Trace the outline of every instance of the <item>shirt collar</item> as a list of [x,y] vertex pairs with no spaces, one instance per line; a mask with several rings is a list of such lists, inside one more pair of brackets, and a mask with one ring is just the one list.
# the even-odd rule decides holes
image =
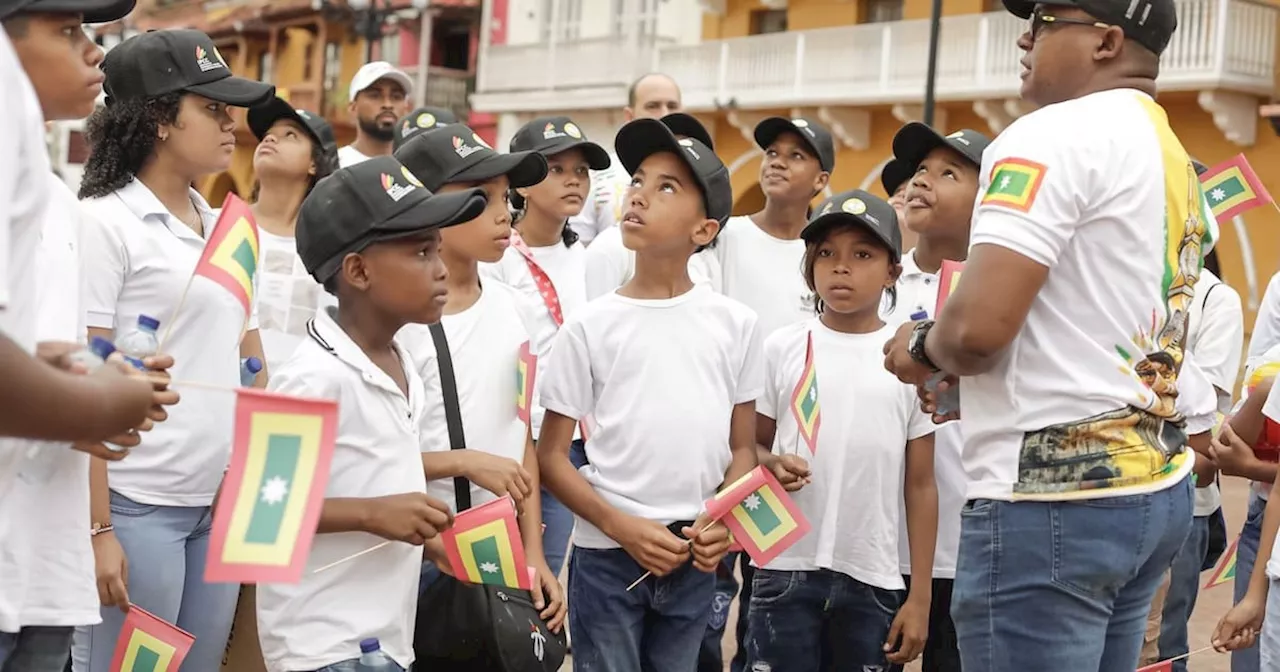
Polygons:
[[[374,364],[368,356],[336,322],[336,308],[326,307],[316,313],[315,318],[308,324],[308,335],[316,344],[359,373],[364,382],[404,398],[403,394],[397,385],[386,372]],[[409,384],[409,401],[411,409],[421,392],[413,382],[412,370],[414,366],[408,355],[396,340],[391,343],[397,352]]]
[[920,269],[915,260],[915,248],[912,249],[903,255],[901,263],[902,267],[902,272],[901,277],[905,278],[918,275],[924,275],[929,276],[937,274],[926,273]]
[[[143,183],[135,178],[116,192],[117,197],[138,219],[157,218],[168,226],[172,220],[181,226],[174,231],[179,235],[189,234],[196,237],[194,232],[177,220],[151,190]],[[197,190],[189,188],[188,193],[202,220],[206,236],[211,235],[213,226],[216,222],[216,214]]]

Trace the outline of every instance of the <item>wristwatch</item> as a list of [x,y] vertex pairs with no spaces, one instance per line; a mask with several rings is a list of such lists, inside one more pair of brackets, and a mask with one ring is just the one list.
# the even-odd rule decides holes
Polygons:
[[917,323],[910,334],[908,342],[908,352],[913,360],[928,367],[932,371],[940,370],[928,356],[925,346],[926,338],[935,323],[933,320],[925,320]]

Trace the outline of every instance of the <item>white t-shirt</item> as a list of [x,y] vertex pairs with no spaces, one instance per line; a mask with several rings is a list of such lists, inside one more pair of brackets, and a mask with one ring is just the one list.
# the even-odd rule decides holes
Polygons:
[[[962,460],[963,438],[960,420],[934,426],[935,476],[938,492],[939,512],[933,571],[934,578],[954,578],[960,539],[960,514],[966,501],[968,479]],[[938,274],[925,272],[916,263],[914,249],[904,255],[901,262],[903,269],[896,286],[897,298],[895,310],[882,313],[882,318],[895,329],[910,319],[913,314],[923,312],[929,317],[936,317],[934,313],[939,289]],[[905,575],[911,574],[910,549],[906,535],[899,535],[900,572]],[[904,505],[900,510],[901,529],[905,531],[906,515]]]
[[[624,513],[668,524],[680,520],[694,520],[721,483],[731,459],[730,420],[735,404],[756,401],[763,389],[761,337],[753,311],[700,285],[679,296],[660,300],[638,300],[611,293],[589,304],[561,328],[552,349],[551,362],[543,373],[542,400],[548,410],[576,420],[592,414],[594,431],[585,447],[590,464],[579,471],[605,501]],[[616,548],[619,544],[580,516],[574,534],[574,545],[587,548]]]
[[[256,596],[258,632],[263,656],[270,672],[313,670],[360,656],[360,640],[376,636],[384,652],[407,670],[414,661],[413,638],[422,554],[422,548],[398,541],[317,574],[313,570],[380,544],[386,540],[363,531],[315,535],[301,583],[259,583]],[[336,400],[339,404],[337,433],[325,498],[373,498],[426,490],[426,481],[419,450],[426,420],[421,380],[407,351],[397,344],[409,393],[407,398],[388,374],[375,365],[336,323],[328,310],[322,310],[314,321],[315,338],[304,338],[292,357],[270,376],[269,390],[282,394]]]
[[371,157],[365,155],[355,148],[354,145],[347,145],[339,149],[337,153],[340,168],[345,168],[362,162],[367,160]]
[[4,192],[0,196],[0,331],[26,349],[34,351],[38,303],[36,286],[37,250],[41,236],[41,216],[47,200],[46,176],[51,173],[44,133],[42,108],[6,34],[0,40],[0,85],[11,94],[2,114],[5,132],[0,142],[0,184]]
[[1262,357],[1269,349],[1276,345],[1280,345],[1280,271],[1271,277],[1265,290],[1257,312],[1247,352],[1247,357],[1251,367],[1256,358]]
[[1187,349],[1195,353],[1196,362],[1214,387],[1219,390],[1219,409],[1225,412],[1230,407],[1232,390],[1239,375],[1244,344],[1243,309],[1239,293],[1206,268],[1202,268],[1195,289],[1195,300],[1191,306],[1187,340]]
[[623,167],[617,156],[610,152],[611,163],[607,169],[590,172],[591,188],[587,201],[579,214],[569,219],[568,225],[579,235],[580,241],[585,245],[590,244],[601,233],[611,228],[615,228],[621,219],[625,193],[630,185],[632,178]]
[[[500,282],[487,281],[476,303],[460,313],[444,316],[442,320],[452,362],[467,449],[482,451],[523,463],[529,431],[517,413],[519,349],[529,341],[535,354],[540,348],[529,326],[532,320],[526,301],[516,290]],[[435,348],[427,325],[409,324],[402,329],[397,337],[414,359],[425,387],[425,409],[429,431],[424,437],[422,452],[451,450],[447,428],[442,388]],[[452,479],[439,479],[428,482],[427,492],[452,505],[456,504]],[[480,488],[474,481],[471,485],[472,507],[496,500],[496,495]]]
[[730,218],[719,235],[716,246],[709,251],[718,263],[723,293],[751,307],[759,315],[761,328],[766,337],[779,328],[814,317],[813,294],[803,278],[804,240],[785,240],[774,237],[758,227],[747,215]]
[[[229,388],[240,386],[240,339],[246,327],[243,306],[233,294],[206,277],[191,278],[207,242],[171,213],[142,182],[136,179],[114,193],[81,202],[87,217],[82,234],[88,327],[113,330],[119,338],[134,329],[140,313],[160,320],[158,338],[169,337],[160,347],[176,361],[170,372],[174,379]],[[235,396],[222,390],[187,386],[181,388],[182,402],[168,409],[169,418],[141,436],[141,443],[126,460],[109,463],[110,489],[144,504],[191,507],[210,506],[230,457]],[[201,216],[206,236],[212,236],[217,217],[194,189],[189,194]],[[257,330],[256,308],[246,329]]]
[[[765,389],[757,402],[757,412],[778,422],[772,449],[773,454],[799,454],[811,464],[813,482],[791,496],[812,526],[812,531],[768,564],[766,569],[788,571],[834,570],[871,585],[892,591],[905,588],[899,569],[899,540],[907,537],[905,525],[900,522],[907,441],[934,433],[934,422],[920,411],[914,387],[903,384],[883,368],[883,345],[895,332],[894,324],[868,334],[847,334],[833,331],[816,318],[780,328],[764,341]],[[817,437],[817,450],[811,454],[792,412],[792,396],[804,373],[808,336],[813,335],[814,361],[822,418]]]
[[[1198,359],[1193,352],[1188,351],[1185,356],[1179,376],[1179,394],[1176,402],[1177,410],[1186,417],[1186,432],[1189,436],[1213,431],[1216,427],[1220,416],[1218,408],[1218,397],[1208,376],[1198,364]],[[1197,517],[1207,516],[1219,508],[1221,499],[1218,484],[1212,484],[1206,487],[1195,489],[1193,515]],[[1198,455],[1194,455],[1194,460],[1206,459]]]
[[[492,264],[479,264],[480,277],[498,281],[516,290],[524,298],[522,303],[529,318],[529,326],[539,347],[536,354],[542,362],[549,353],[555,332],[559,329],[541,292],[525,257],[513,247],[509,247],[500,261]],[[555,291],[554,299],[560,307],[562,318],[567,320],[586,304],[585,265],[586,248],[578,241],[570,247],[560,243],[550,246],[529,248],[535,261],[550,280]],[[538,400],[537,380],[535,376],[535,398],[531,416],[532,436],[537,439],[545,412]]]
[[[1063,500],[1155,492],[1181,482],[1193,465],[1180,428],[1164,421],[1175,420],[1176,368],[1202,260],[1201,250],[1212,217],[1186,153],[1169,126],[1165,112],[1147,94],[1119,88],[1048,106],[1016,120],[985,151],[970,245],[1000,245],[1049,268],[1047,279],[1032,303],[1023,328],[990,371],[960,381],[966,467],[971,479],[969,498]],[[1071,139],[1086,131],[1095,141],[1085,145]]]
[[307,324],[323,307],[336,306],[336,297],[330,294],[308,274],[296,250],[295,238],[279,236],[260,229],[259,234],[260,251],[258,309],[260,333],[269,373],[287,361],[296,347],[306,336]]
[[[587,250],[584,258],[586,297],[591,300],[613,292],[632,278],[635,273],[635,252],[623,246],[620,227],[612,226],[601,231]],[[715,291],[721,291],[718,263],[710,250],[704,250],[690,256],[688,267],[689,278],[696,284],[707,284]]]

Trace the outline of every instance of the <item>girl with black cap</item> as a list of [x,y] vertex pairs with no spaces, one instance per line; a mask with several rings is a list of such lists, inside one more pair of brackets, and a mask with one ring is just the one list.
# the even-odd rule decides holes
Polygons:
[[[260,105],[272,96],[273,86],[233,76],[209,37],[196,30],[165,30],[141,34],[118,45],[104,59],[106,104],[88,120],[90,151],[80,192],[88,221],[83,230],[85,305],[90,336],[115,337],[148,315],[165,326],[161,348],[175,359],[174,377],[216,387],[237,387],[241,357],[262,356],[255,315],[247,319],[243,301],[217,284],[192,275],[217,222],[214,212],[190,184],[228,168],[235,145],[234,126],[228,107]],[[109,669],[126,608],[134,604],[196,636],[184,666],[192,670],[218,670],[231,626],[239,586],[204,582],[205,560],[209,553],[212,503],[230,456],[234,395],[190,387],[165,421],[143,436],[130,459],[109,464],[96,460],[91,468],[91,511],[102,624],[77,630],[73,654],[76,671]]]

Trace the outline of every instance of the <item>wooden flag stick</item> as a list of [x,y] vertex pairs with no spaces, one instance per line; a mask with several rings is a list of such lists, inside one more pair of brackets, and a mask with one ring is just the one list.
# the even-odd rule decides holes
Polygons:
[[184,305],[194,278],[194,274],[192,274],[185,286],[179,301],[174,310],[171,314],[166,324],[162,335],[158,342],[157,352],[164,352],[164,347],[171,333],[177,317]]
[[[629,592],[652,575],[652,571],[646,571],[646,572],[626,588],[626,592]],[[695,537],[711,528],[718,520],[713,520],[695,534]],[[689,548],[691,548],[693,543],[692,539],[688,540]]]
[[338,560],[313,570],[310,574],[317,574],[382,548],[392,543],[390,540],[388,540],[364,550]]

